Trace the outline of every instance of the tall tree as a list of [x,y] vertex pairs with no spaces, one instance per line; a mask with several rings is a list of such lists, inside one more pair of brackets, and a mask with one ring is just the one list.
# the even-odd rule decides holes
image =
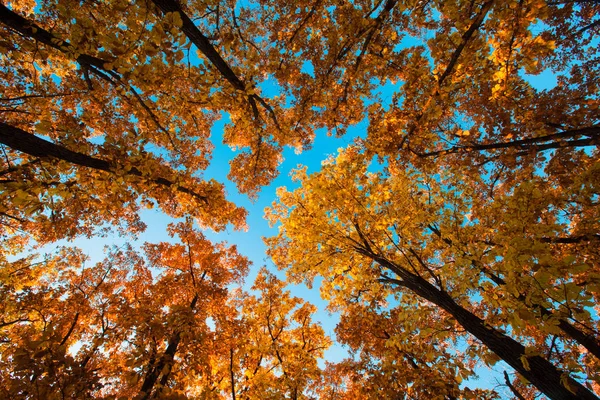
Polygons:
[[[184,84],[199,73],[198,67],[185,69],[173,61],[173,50],[165,45],[167,62],[149,62],[148,43],[139,43],[137,35],[148,34],[143,25],[136,31],[117,30],[110,35],[102,30],[119,25],[119,19],[99,26],[92,23],[95,18],[109,19],[119,14],[106,10],[92,10],[84,6],[71,16],[70,11],[80,8],[63,4],[56,7],[67,15],[56,14],[49,3],[34,15],[41,21],[26,18],[17,12],[29,8],[23,3],[12,10],[0,4],[1,26],[8,40],[3,43],[7,50],[1,71],[5,92],[1,100],[5,107],[0,132],[0,142],[5,145],[2,171],[3,199],[2,217],[7,225],[33,233],[36,240],[54,240],[79,234],[92,234],[94,226],[110,222],[135,232],[143,227],[138,217],[139,205],[156,206],[174,217],[192,216],[205,226],[221,229],[230,223],[242,228],[245,211],[225,200],[223,186],[213,181],[204,181],[196,176],[207,166],[211,144],[208,140],[209,129],[218,112],[196,106],[183,109],[172,94],[198,95],[193,85]],[[168,92],[147,76],[152,73],[168,76],[183,86],[170,85]],[[177,20],[171,19],[153,27],[159,43],[165,37],[164,29],[176,31]],[[134,7],[126,21],[142,24],[137,13],[142,11]],[[53,33],[38,24],[52,24]],[[117,59],[131,68],[114,65]],[[75,19],[81,23],[69,29]]]
[[[3,99],[9,116],[27,117],[16,124],[19,129],[35,125],[40,132],[63,137],[66,132],[81,145],[94,131],[115,139],[106,142],[123,148],[141,142],[141,146],[153,145],[167,153],[176,166],[183,165],[190,171],[203,170],[212,147],[208,139],[210,127],[225,111],[230,119],[224,138],[227,145],[247,149],[232,162],[231,179],[239,183],[240,191],[254,195],[260,187],[275,177],[283,145],[305,147],[311,138],[310,129],[302,128],[286,117],[285,101],[270,100],[261,95],[259,84],[268,78],[268,72],[259,72],[245,46],[240,46],[240,54],[231,53],[234,42],[244,41],[233,6],[229,4],[206,5],[189,8],[172,1],[80,4],[76,1],[50,1],[33,11],[32,5],[24,2],[0,7],[0,19],[8,40],[2,44],[8,55],[4,70],[4,84],[16,87]],[[196,49],[199,55],[189,54]]]
[[307,385],[321,376],[317,361],[330,344],[320,327],[310,320],[316,308],[283,290],[283,283],[265,271],[261,272],[254,286],[260,296],[244,294],[238,289],[230,291],[231,285],[239,285],[247,272],[248,261],[233,248],[220,244],[214,245],[185,223],[171,226],[171,234],[179,236],[179,243],[145,244],[143,256],[131,248],[116,249],[102,262],[89,266],[80,251],[66,248],[54,257],[41,260],[3,261],[2,310],[0,350],[2,354],[2,396],[8,398],[103,398],[117,396],[140,399],[163,398],[185,398],[191,394],[209,398],[304,398]]
[[[295,173],[302,186],[294,192],[280,191],[280,201],[268,212],[273,222],[281,223],[280,236],[269,240],[272,257],[279,266],[287,269],[292,281],[311,281],[317,276],[323,276],[322,291],[338,309],[348,309],[353,302],[370,305],[391,300],[397,313],[407,314],[414,318],[428,318],[427,309],[433,305],[449,317],[441,319],[439,340],[449,340],[462,331],[473,336],[484,346],[470,350],[473,357],[489,360],[486,351],[492,351],[550,398],[597,398],[592,392],[569,376],[569,372],[583,374],[590,384],[599,378],[594,368],[599,359],[582,353],[570,334],[559,329],[561,321],[578,330],[566,320],[572,315],[578,328],[597,342],[598,323],[585,309],[592,306],[597,287],[594,282],[580,281],[580,275],[598,263],[593,257],[598,252],[579,254],[570,252],[559,244],[550,245],[548,225],[538,233],[537,240],[546,243],[540,251],[551,251],[556,246],[563,252],[560,257],[546,256],[543,262],[548,268],[538,265],[541,254],[523,252],[516,242],[521,236],[503,236],[503,226],[513,224],[523,227],[523,215],[515,210],[499,209],[493,216],[503,219],[488,227],[483,218],[470,220],[471,205],[477,201],[477,195],[462,178],[443,170],[435,177],[411,170],[368,172],[364,154],[354,147],[342,152],[319,172],[309,177],[303,169]],[[542,203],[530,205],[547,208],[545,196],[537,196]],[[540,287],[528,291],[523,288],[524,283]],[[576,314],[564,313],[572,307],[582,311]],[[398,330],[398,336],[410,335],[410,331]],[[520,197],[515,200],[521,210],[524,204]],[[411,305],[417,303],[419,312],[412,312]],[[552,340],[552,335],[559,337],[560,346]],[[497,207],[505,206],[503,199],[498,199]],[[427,330],[423,329],[417,334],[426,335]],[[477,294],[482,300],[473,300]]]
[[312,322],[312,317],[317,308],[297,297],[292,296],[285,288],[285,283],[262,267],[252,287],[253,293],[240,293],[232,304],[238,311],[238,318],[217,328],[230,334],[230,339],[223,341],[222,345],[229,353],[229,359],[223,359],[216,375],[225,376],[221,384],[223,391],[230,393],[230,399],[270,399],[287,398],[299,400],[313,398],[312,386],[320,380],[322,372],[317,362],[332,343],[318,323]]
[[[296,92],[299,98],[319,99],[331,129],[344,129],[347,124],[368,118],[367,136],[360,141],[367,159],[376,156],[388,166],[390,181],[412,170],[421,182],[413,192],[428,195],[430,203],[408,209],[399,202],[395,185],[363,189],[364,159],[351,157],[361,168],[344,167],[300,182],[307,187],[296,192],[297,198],[283,193],[277,210],[284,228],[279,248],[298,252],[292,257],[281,252],[281,267],[300,265],[326,276],[324,291],[326,295],[346,279],[356,280],[349,260],[337,260],[343,271],[327,270],[323,259],[360,254],[399,278],[394,258],[377,259],[382,244],[369,236],[374,226],[383,225],[390,231],[378,238],[410,261],[409,266],[422,269],[437,288],[462,297],[464,305],[492,326],[501,326],[529,343],[533,340],[545,357],[562,363],[565,369],[588,376],[590,386],[595,384],[599,352],[598,325],[592,309],[597,303],[598,233],[597,183],[598,107],[597,31],[598,2],[503,1],[499,2],[382,2],[362,2],[333,6],[319,1],[285,21],[292,39],[282,44],[297,59],[310,58],[314,72]],[[305,206],[303,195],[318,204],[316,213],[327,238],[316,239],[309,217],[295,221]],[[532,77],[550,68],[557,77],[557,86],[547,90],[534,88]],[[413,221],[415,243],[407,249],[394,227],[407,218]],[[355,219],[347,209],[352,201],[373,205],[371,218]],[[354,295],[375,292],[385,300],[384,282],[376,288],[349,285]],[[403,211],[394,221],[381,222],[390,210]],[[401,83],[378,95],[374,86]],[[442,223],[439,216],[442,211],[456,219]],[[567,341],[568,356],[556,352],[565,348],[556,342]],[[347,194],[353,179],[359,193]],[[433,276],[439,269],[444,275],[438,283]],[[322,54],[315,54],[313,48],[326,48]],[[323,29],[323,20],[336,21]],[[542,373],[536,382],[544,387]],[[582,357],[576,345],[585,349]],[[317,259],[308,258],[313,251]]]

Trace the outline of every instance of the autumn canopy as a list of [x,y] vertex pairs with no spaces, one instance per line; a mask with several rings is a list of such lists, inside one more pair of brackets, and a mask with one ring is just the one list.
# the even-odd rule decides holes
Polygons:
[[[594,0],[286,0],[0,0],[0,399],[425,399],[600,399],[600,1]],[[211,241],[207,232],[253,229],[246,219],[248,212],[224,190],[227,183],[255,202],[279,175],[285,151],[307,152],[317,138],[326,136],[347,138],[347,145],[325,159],[315,172],[300,165],[264,212],[275,233],[265,239],[269,267],[255,265],[231,243]],[[319,288],[328,310],[340,318],[334,332],[326,332],[315,305],[291,291],[303,284]],[[81,237],[101,241],[111,231],[130,239],[131,244],[109,248],[101,259],[92,260],[76,244]],[[157,243],[135,242],[146,227],[142,212],[153,208],[172,221]],[[218,181],[205,171],[213,164],[229,170],[226,180]],[[215,152],[225,146],[235,152],[228,166]],[[343,360],[326,360],[331,345],[344,350]],[[212,133],[223,120],[222,143]]]

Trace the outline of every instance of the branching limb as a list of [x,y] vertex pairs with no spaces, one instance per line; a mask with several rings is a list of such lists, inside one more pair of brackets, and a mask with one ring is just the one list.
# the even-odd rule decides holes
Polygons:
[[[456,146],[448,149],[425,153],[421,153],[413,151],[414,154],[422,158],[435,157],[450,154],[474,152],[480,152],[490,150],[508,149],[512,148],[528,152],[533,151],[537,152],[552,149],[571,147],[575,147],[596,146],[600,145],[600,125],[595,125],[589,127],[567,130],[558,133],[537,137],[497,143]],[[585,136],[588,138],[580,139],[574,139],[580,136]]]
[[[34,157],[43,158],[56,158],[70,163],[76,165],[112,173],[119,169],[118,164],[77,152],[72,151],[62,146],[38,137],[18,128],[0,121],[0,142],[14,149],[22,152]],[[170,188],[175,187],[178,192],[184,193],[190,195],[204,203],[208,203],[208,198],[204,195],[195,192],[191,189],[179,186],[174,182],[165,178],[147,178],[152,182],[158,185]],[[144,178],[145,174],[134,166],[126,174]]]

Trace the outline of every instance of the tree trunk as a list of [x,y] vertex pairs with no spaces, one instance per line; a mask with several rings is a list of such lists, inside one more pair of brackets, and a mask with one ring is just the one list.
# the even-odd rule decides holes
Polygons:
[[[105,160],[93,157],[85,154],[72,151],[62,146],[38,137],[21,129],[0,121],[0,143],[4,144],[14,149],[35,157],[48,158],[56,158],[80,166],[112,173],[118,168],[118,164],[111,163]],[[185,187],[177,186],[176,190],[180,192],[185,193],[205,202],[207,202],[207,197],[197,193]],[[148,178],[148,180],[158,185],[171,188],[176,183],[164,178]],[[145,175],[138,169],[133,167],[125,174],[141,177]]]
[[235,73],[228,64],[221,56],[210,42],[208,38],[196,27],[194,23],[183,11],[181,7],[176,0],[151,0],[163,13],[175,12],[179,13],[183,23],[181,28],[183,32],[197,47],[217,69],[225,79],[229,81],[232,86],[239,90],[245,90],[245,84]]
[[[459,305],[445,292],[437,288],[426,280],[409,272],[396,264],[384,258],[364,250],[360,252],[371,258],[383,267],[387,268],[402,278],[402,285],[424,299],[433,303],[452,315],[463,328],[479,340],[492,351],[552,400],[600,400],[597,396],[582,385],[561,372],[552,364],[544,358],[539,356],[532,356],[525,358],[528,365],[524,365],[525,355],[525,347],[510,337],[488,325],[479,317]],[[568,384],[568,389],[563,383]]]
[[[30,37],[39,42],[65,53],[76,53],[76,49],[69,43],[54,35],[33,22],[26,19],[7,8],[4,4],[0,4],[0,22],[27,37]],[[75,60],[82,65],[91,65],[101,70],[105,70],[104,65],[107,61],[100,59],[100,58],[84,54],[82,54]]]
[[[139,394],[135,399],[143,400],[147,400],[151,398],[152,391],[160,375],[163,374],[161,381],[162,386],[166,384],[168,379],[177,349],[181,340],[181,331],[176,331],[169,340],[167,348],[156,364],[151,363],[149,371],[144,380]],[[192,300],[189,308],[194,311],[194,309],[199,297],[197,293]]]
[[[592,354],[600,360],[600,343],[594,335],[588,334],[574,326],[566,318],[560,318],[557,325],[567,336],[576,341],[587,349]],[[542,242],[549,243],[561,243],[570,244],[579,243],[585,240],[598,240],[600,236],[594,235],[583,235],[565,238],[542,238]],[[506,285],[506,281],[488,269],[484,267],[478,262],[473,261],[473,265],[494,282],[498,286],[502,286]],[[549,317],[553,315],[551,311],[539,304],[533,303],[531,306],[543,316]],[[442,237],[441,232],[434,226],[430,225],[429,228],[435,235],[450,246],[454,245],[451,240]],[[514,297],[523,303],[521,304],[527,305],[525,300],[526,296],[522,294]]]
[[[583,346],[592,354],[600,360],[600,344],[595,336],[586,334],[585,332],[572,325],[566,318],[559,318],[557,327],[564,332],[569,337]],[[480,268],[480,270],[484,273],[495,283],[499,286],[503,286],[507,283],[503,279]],[[553,315],[551,311],[539,304],[533,303],[531,306],[543,316],[549,317]],[[521,294],[515,298],[527,306],[525,301],[526,295]]]

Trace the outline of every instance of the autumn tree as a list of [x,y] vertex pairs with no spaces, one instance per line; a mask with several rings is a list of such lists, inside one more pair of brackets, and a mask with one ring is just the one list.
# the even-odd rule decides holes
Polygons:
[[[209,128],[222,111],[231,119],[224,136],[228,145],[245,149],[232,163],[230,178],[238,183],[241,191],[252,194],[276,175],[283,145],[304,148],[310,144],[316,128],[323,127],[341,134],[351,125],[369,116],[368,150],[381,156],[398,156],[417,162],[444,154],[461,165],[475,165],[492,160],[509,169],[516,159],[538,164],[535,154],[540,150],[595,146],[598,137],[595,58],[597,50],[591,43],[597,28],[597,2],[589,1],[432,2],[362,1],[350,3],[268,1],[242,8],[224,1],[207,4],[182,4],[169,0],[147,2],[84,3],[46,0],[37,9],[34,2],[22,1],[1,8],[2,27],[8,40],[3,41],[3,85],[7,87],[4,99],[3,143],[9,146],[34,131],[65,143],[63,147],[88,154],[100,151],[112,167],[159,185],[191,186],[191,182],[174,182],[175,177],[154,164],[163,163],[152,147],[168,153],[168,161],[191,175],[204,169],[211,146],[207,138]],[[539,93],[522,74],[535,74],[552,67],[559,75],[558,87]],[[387,107],[377,86],[401,82]],[[30,154],[34,144],[14,150],[34,158],[56,156],[61,148]],[[261,83],[275,83],[281,90],[273,99],[260,94]],[[128,164],[150,163],[146,168],[128,170]],[[89,140],[95,134],[105,137],[102,146]],[[562,151],[556,151],[557,159],[565,158]],[[94,168],[106,171],[107,164]],[[200,59],[189,54],[195,49]]]
[[247,272],[248,261],[233,248],[220,244],[214,245],[185,224],[171,226],[171,234],[180,236],[179,243],[145,244],[143,255],[131,248],[114,249],[104,261],[89,266],[80,251],[66,248],[54,257],[35,262],[24,259],[2,265],[7,276],[2,285],[2,393],[5,398],[103,398],[114,396],[140,399],[161,398],[186,398],[191,395],[207,398],[303,398],[308,382],[319,378],[318,359],[330,344],[320,328],[310,321],[315,308],[283,291],[283,283],[263,270],[254,286],[261,296],[241,295],[239,290],[229,291],[232,284],[239,284]]
[[[174,166],[183,166],[189,174],[205,168],[212,145],[207,139],[211,125],[225,111],[231,121],[226,130],[225,140],[228,145],[247,149],[232,162],[231,179],[239,183],[240,191],[252,194],[276,175],[282,147],[286,145],[300,147],[307,146],[311,131],[286,118],[285,101],[270,101],[260,95],[258,85],[268,77],[268,72],[260,71],[252,64],[255,60],[238,25],[236,11],[220,14],[220,3],[215,6],[184,7],[174,1],[92,4],[59,1],[46,3],[34,10],[34,3],[24,2],[1,8],[1,22],[9,41],[2,42],[7,54],[3,79],[7,87],[14,86],[14,92],[8,92],[3,101],[7,106],[7,116],[24,117],[17,123],[6,121],[12,126],[30,133],[50,134],[51,138],[64,140],[68,136],[89,153],[91,144],[86,138],[100,134],[107,137],[104,148],[115,146],[122,152],[146,152],[151,145],[166,152]],[[240,42],[238,55],[230,49]],[[148,171],[134,171],[133,175],[148,174]],[[9,136],[17,135],[13,129]],[[133,163],[141,162],[134,157]],[[112,156],[123,157],[125,153]]]
[[[448,311],[462,326],[459,309],[449,310],[420,290],[432,286],[473,315],[527,345],[511,352],[527,356],[510,364],[523,375],[531,366],[527,357],[541,355],[597,386],[598,328],[593,308],[597,303],[597,211],[598,81],[597,56],[598,2],[493,1],[411,2],[381,1],[334,5],[316,2],[282,20],[280,27],[290,39],[282,44],[288,57],[281,64],[307,58],[314,72],[294,91],[302,106],[317,98],[317,110],[331,129],[343,133],[348,124],[368,119],[367,136],[358,142],[364,150],[358,157],[353,149],[341,156],[352,159],[311,178],[301,177],[302,188],[293,194],[283,194],[274,219],[282,223],[281,236],[273,242],[273,254],[293,277],[323,275],[325,296],[338,287],[343,300],[335,306],[343,310],[353,301],[384,301],[397,284]],[[567,379],[557,370],[553,379],[541,372],[534,384],[552,398],[572,397]],[[374,156],[389,168],[377,179],[387,183],[367,185],[365,164]],[[547,90],[535,89],[532,76],[550,70],[557,76],[557,86]],[[412,191],[428,199],[409,208],[397,196]],[[429,277],[418,284],[405,274],[394,257],[404,260],[403,269]],[[410,226],[408,243],[397,230],[403,220]],[[377,85],[397,85],[388,91],[376,92]],[[392,276],[378,276],[379,269],[390,271]],[[557,392],[543,386],[553,380]],[[409,189],[395,186],[399,178]],[[473,354],[483,354],[475,343]],[[412,187],[405,179],[417,179]]]
[[[274,76],[287,92],[294,96],[297,111],[319,121],[330,130],[342,134],[349,126],[365,118],[369,120],[367,147],[372,154],[409,160],[430,159],[443,154],[458,154],[451,160],[468,168],[490,159],[513,164],[515,159],[532,161],[538,152],[550,149],[592,147],[598,144],[597,67],[598,48],[592,44],[598,32],[598,3],[594,1],[436,1],[416,1],[296,2],[283,5],[274,0],[266,2],[263,19],[266,33],[271,28],[271,36],[262,41],[275,44],[271,54],[280,54]],[[558,84],[550,90],[537,90],[531,83],[531,77],[548,70],[557,74]],[[387,86],[388,90],[378,90],[379,86]]]
[[[316,276],[323,277],[322,293],[337,310],[353,310],[358,303],[373,312],[371,334],[382,338],[389,346],[411,340],[411,329],[403,329],[402,319],[426,319],[422,324],[435,324],[416,331],[432,347],[420,357],[437,350],[435,343],[452,341],[463,335],[471,335],[478,340],[462,356],[478,358],[492,366],[499,357],[550,398],[597,398],[589,389],[568,375],[573,373],[592,384],[597,380],[598,357],[580,350],[587,340],[597,344],[598,322],[586,309],[592,306],[597,295],[594,268],[598,251],[582,252],[571,251],[550,234],[549,228],[543,224],[533,225],[531,234],[516,236],[514,232],[504,236],[504,226],[533,224],[517,212],[493,212],[494,223],[489,226],[483,216],[470,216],[471,206],[479,196],[458,176],[442,170],[436,178],[410,169],[368,172],[364,154],[356,148],[350,148],[322,167],[322,171],[309,177],[303,169],[295,173],[302,186],[294,192],[280,191],[280,201],[268,211],[272,221],[281,223],[279,236],[268,240],[274,261],[282,268],[286,268],[293,282],[306,281],[310,284]],[[524,213],[531,214],[535,208],[547,209],[551,197],[539,196],[513,199]],[[383,319],[387,311],[379,305],[388,301],[398,320],[395,333],[384,335],[389,323]],[[354,340],[366,345],[368,338],[364,334],[353,338],[341,336],[350,343]],[[430,308],[446,313],[440,318],[430,318]],[[534,189],[529,182],[523,184],[521,190]],[[505,199],[497,198],[498,207],[504,206]],[[585,339],[581,344],[573,331]],[[540,244],[532,248],[529,241]],[[366,324],[357,322],[356,329]]]
[[[215,112],[187,109],[187,114],[168,108],[181,105],[176,99],[161,97],[156,102],[167,105],[159,111],[148,99],[163,90],[155,85],[152,93],[140,92],[156,81],[144,78],[151,68],[146,61],[147,53],[129,54],[132,58],[144,60],[125,74],[122,67],[110,65],[113,49],[106,43],[94,43],[85,31],[95,32],[107,41],[118,41],[97,30],[118,26],[120,22],[98,21],[97,27],[91,25],[88,9],[66,4],[57,5],[59,11],[80,9],[86,16],[76,28],[45,17],[43,10],[53,15],[51,3],[42,8],[40,20],[24,18],[18,11],[31,12],[31,5],[21,1],[14,11],[1,4],[1,18],[6,37],[2,71],[4,91],[2,101],[6,106],[1,127],[1,142],[5,145],[2,172],[3,217],[9,226],[30,231],[37,240],[54,240],[79,234],[91,234],[94,226],[111,222],[133,232],[141,230],[138,212],[140,206],[157,206],[174,217],[195,216],[203,225],[221,229],[228,223],[243,227],[244,211],[225,200],[223,186],[213,181],[204,181],[195,175],[206,167],[211,147],[208,137],[209,126],[216,117]],[[168,62],[156,64],[158,75],[170,76],[182,85],[169,88],[180,93],[195,92],[192,85],[187,86]],[[114,32],[123,50],[130,45],[118,32]],[[105,10],[97,18],[121,17]],[[55,33],[39,25],[45,21],[54,25]],[[175,23],[171,20],[163,25],[153,24],[160,31]],[[77,20],[77,15],[61,15],[69,21]],[[136,33],[128,40],[137,41]],[[179,116],[167,120],[169,114]],[[191,68],[185,78],[191,77]]]
[[[445,318],[436,307],[425,307],[418,303],[412,304],[405,298],[401,309],[382,303],[365,305],[359,303],[358,299],[343,308],[341,320],[336,329],[336,338],[351,350],[351,356],[338,363],[331,363],[324,371],[323,381],[318,390],[319,398],[334,399],[348,399],[355,398],[366,399],[395,398],[403,396],[407,399],[454,399],[458,398],[471,399],[491,399],[498,398],[494,391],[469,388],[470,384],[461,386],[462,380],[474,376],[474,366],[472,361],[458,352],[459,342],[451,340],[460,336],[454,336],[445,331],[448,327],[442,322]],[[418,313],[420,317],[416,319],[410,315]]]
[[319,325],[312,321],[312,316],[316,311],[316,307],[291,294],[285,287],[285,283],[263,268],[259,272],[251,289],[251,293],[239,292],[231,305],[237,311],[237,318],[222,322],[217,328],[225,338],[220,345],[228,356],[214,362],[213,374],[220,377],[220,388],[232,399],[311,399],[311,387],[321,379],[321,370],[317,363],[331,343]]
[[[131,397],[148,398],[158,390],[173,390],[172,381],[185,388],[186,383],[177,378],[187,363],[185,355],[195,346],[210,348],[209,342],[215,339],[206,323],[209,316],[224,317],[221,307],[227,300],[227,285],[242,278],[247,267],[247,261],[237,254],[234,248],[215,247],[200,235],[178,225],[171,233],[178,232],[184,244],[170,245],[166,243],[146,246],[147,261],[132,248],[116,249],[107,259],[92,266],[87,266],[84,257],[75,252],[78,258],[59,255],[53,265],[46,260],[28,265],[25,260],[16,265],[25,264],[17,272],[25,277],[37,272],[39,282],[19,287],[5,285],[4,300],[14,308],[15,320],[21,320],[3,330],[3,382],[8,398],[52,398],[59,396],[89,398],[114,394]],[[200,356],[194,363],[202,363]]]
[[[224,136],[228,145],[251,149],[233,161],[231,176],[242,192],[252,193],[275,176],[282,145],[305,146],[310,135],[305,128],[293,127],[280,106],[262,98],[256,85],[268,76],[240,65],[253,61],[245,54],[231,56],[233,26],[243,40],[234,14],[222,25],[218,11],[208,6],[189,8],[170,1],[130,3],[26,2],[0,4],[0,20],[3,33],[1,79],[4,87],[0,142],[3,146],[2,193],[2,283],[4,304],[2,326],[5,394],[9,398],[98,397],[116,395],[142,399],[195,393],[204,396],[269,396],[303,398],[308,384],[319,376],[316,360],[330,343],[310,318],[315,308],[283,291],[282,283],[264,272],[256,286],[266,293],[267,311],[260,313],[263,300],[242,293],[237,300],[228,297],[228,285],[242,281],[248,263],[233,250],[213,246],[187,224],[172,227],[171,233],[180,236],[180,244],[146,245],[146,258],[131,248],[116,250],[104,261],[89,267],[79,251],[66,248],[61,254],[41,261],[33,255],[13,261],[11,257],[27,250],[27,242],[40,246],[65,238],[96,235],[102,227],[116,225],[122,233],[135,234],[145,229],[139,215],[140,207],[158,207],[173,218],[194,218],[201,226],[221,231],[227,224],[243,228],[245,211],[226,200],[222,183],[201,179],[213,146],[208,137],[213,123],[224,111],[231,121]],[[250,341],[239,329],[255,332]],[[203,23],[191,22],[200,15],[208,16]],[[214,47],[214,35],[220,36],[219,48]],[[216,13],[216,24],[209,16]]]

